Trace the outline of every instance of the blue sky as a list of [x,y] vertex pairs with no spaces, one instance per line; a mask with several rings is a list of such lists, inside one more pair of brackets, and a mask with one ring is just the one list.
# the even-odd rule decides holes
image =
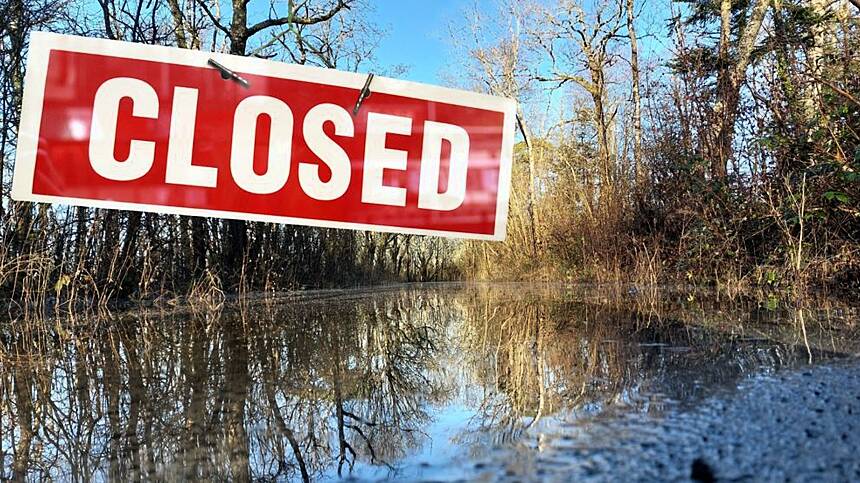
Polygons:
[[[367,0],[374,10],[366,16],[386,32],[375,51],[376,63],[384,72],[401,65],[408,67],[407,72],[395,74],[397,78],[433,84],[447,84],[444,72],[459,63],[456,59],[451,59],[453,47],[449,38],[451,24],[464,25],[462,15],[477,6],[484,14],[491,15],[499,9],[500,0]],[[655,50],[662,50],[661,41],[647,33],[658,33],[657,37],[664,37],[664,19],[668,14],[664,10],[669,0],[636,0],[637,9],[645,8],[637,22],[640,39],[640,55],[646,59]],[[257,0],[251,2],[252,17],[261,18],[269,13],[259,9],[268,3]],[[229,2],[222,2],[228,10]],[[368,65],[361,70],[373,69]]]
[[[445,84],[441,74],[450,63],[449,56],[453,54],[449,39],[449,25],[464,13],[478,4],[484,12],[492,12],[498,4],[495,0],[371,0],[375,8],[373,16],[387,32],[375,53],[380,66],[390,67],[400,64],[409,66],[409,71],[399,77],[414,81],[438,84]],[[643,3],[643,0],[636,0],[637,9],[645,8],[637,21],[641,54],[646,59],[658,52],[664,51],[666,47],[665,30],[666,6],[669,1],[653,0]]]
[[[376,64],[387,71],[396,66],[406,66],[409,70],[404,74],[397,74],[396,77],[414,81],[442,85],[441,74],[452,49],[448,38],[450,24],[468,10],[476,5],[485,6],[494,5],[497,0],[367,0],[373,10],[366,16],[386,33],[375,50]],[[267,0],[251,0],[249,7],[250,22],[259,20],[269,15]],[[221,0],[222,14],[227,17],[230,11],[230,1]],[[287,1],[278,1],[279,13],[284,14]],[[261,34],[255,39],[258,44],[262,38],[268,38],[268,34]],[[366,64],[361,70],[369,70],[373,68]]]
[[379,64],[384,66],[405,65],[409,66],[409,71],[400,77],[414,81],[441,84],[440,75],[450,54],[451,46],[447,40],[449,25],[461,12],[473,5],[474,0],[373,0],[376,10],[375,14],[388,33],[380,44],[376,54]]

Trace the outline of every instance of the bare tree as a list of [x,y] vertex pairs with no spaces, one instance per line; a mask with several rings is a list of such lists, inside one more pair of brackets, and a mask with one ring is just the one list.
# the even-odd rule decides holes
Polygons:
[[493,17],[502,19],[498,25],[493,25],[493,21],[476,8],[469,13],[468,38],[456,39],[467,52],[468,58],[474,62],[472,75],[480,87],[495,95],[511,98],[518,101],[517,114],[517,125],[526,145],[528,168],[527,209],[529,220],[530,248],[533,255],[537,252],[538,240],[539,215],[537,211],[536,186],[538,184],[536,140],[531,125],[526,116],[523,106],[528,96],[531,78],[528,74],[528,53],[523,41],[522,25],[530,8],[519,2],[509,2]]
[[616,160],[612,140],[616,110],[610,104],[608,70],[618,56],[613,49],[622,27],[623,3],[611,1],[596,2],[591,12],[587,12],[579,0],[560,0],[558,6],[552,10],[545,10],[543,14],[546,30],[540,27],[533,32],[533,36],[549,58],[551,65],[550,72],[537,74],[541,81],[555,83],[558,87],[572,82],[585,90],[591,98],[593,110],[592,117],[598,149],[598,154],[602,167],[601,179],[602,193],[611,190],[616,173]]

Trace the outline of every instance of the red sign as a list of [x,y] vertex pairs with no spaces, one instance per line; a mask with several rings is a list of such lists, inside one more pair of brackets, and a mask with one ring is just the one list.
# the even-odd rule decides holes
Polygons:
[[[498,240],[505,239],[516,104],[508,99],[379,77],[372,78],[369,95],[354,115],[353,109],[368,76],[357,74],[221,54],[35,32],[31,38],[13,184],[13,198],[19,200],[320,226]],[[210,58],[247,80],[223,79],[219,70],[207,64]]]

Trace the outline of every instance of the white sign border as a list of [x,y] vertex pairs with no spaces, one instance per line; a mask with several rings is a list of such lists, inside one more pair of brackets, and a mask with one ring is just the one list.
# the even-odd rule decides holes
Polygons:
[[11,195],[13,200],[64,204],[100,208],[219,218],[395,233],[440,236],[452,238],[501,241],[505,239],[510,194],[516,102],[511,99],[377,76],[371,89],[375,92],[504,113],[504,120],[499,172],[494,234],[482,234],[336,221],[192,208],[33,194],[33,184],[49,56],[51,50],[85,53],[206,68],[208,59],[212,58],[237,72],[325,84],[361,90],[367,75],[220,53],[199,51],[37,31],[31,32]]

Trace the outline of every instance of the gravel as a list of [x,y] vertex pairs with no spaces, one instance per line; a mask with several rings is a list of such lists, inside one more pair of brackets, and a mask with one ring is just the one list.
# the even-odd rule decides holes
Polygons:
[[664,411],[657,415],[637,413],[558,424],[543,433],[531,434],[519,447],[495,450],[491,463],[478,465],[468,479],[509,481],[860,481],[860,361],[854,359],[838,363],[777,373],[746,380],[733,391],[713,396],[694,409]]

